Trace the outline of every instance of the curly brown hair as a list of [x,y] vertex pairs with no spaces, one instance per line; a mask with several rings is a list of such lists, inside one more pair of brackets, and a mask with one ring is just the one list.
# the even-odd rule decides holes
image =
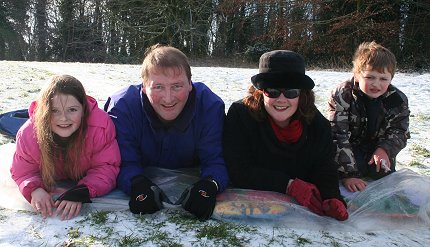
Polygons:
[[[305,123],[309,124],[314,117],[317,109],[315,105],[315,96],[313,90],[301,89],[299,97],[299,101],[297,110],[292,117],[293,119],[297,119]],[[264,106],[264,100],[263,91],[255,88],[253,85],[250,85],[248,89],[248,95],[241,101],[247,106],[250,111],[252,116],[258,121],[262,121],[267,118],[268,114]]]

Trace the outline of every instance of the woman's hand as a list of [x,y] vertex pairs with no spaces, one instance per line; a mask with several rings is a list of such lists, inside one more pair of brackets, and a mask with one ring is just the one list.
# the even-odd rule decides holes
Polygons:
[[45,218],[49,216],[52,216],[52,207],[54,207],[54,202],[50,194],[47,192],[42,188],[38,188],[32,192],[31,195],[31,204],[35,211],[42,214],[42,217]]
[[57,208],[56,211],[55,216],[60,216],[61,220],[68,220],[73,218],[79,215],[82,206],[82,202],[77,202],[64,200],[60,201],[56,201],[54,206]]
[[363,191],[366,188],[367,184],[366,182],[359,178],[344,178],[343,180],[342,178],[342,183],[347,190],[351,192]]

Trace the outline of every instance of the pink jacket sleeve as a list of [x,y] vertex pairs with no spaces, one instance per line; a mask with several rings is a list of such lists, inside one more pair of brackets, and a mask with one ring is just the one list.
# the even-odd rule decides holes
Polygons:
[[16,139],[16,148],[10,170],[12,178],[18,186],[20,191],[27,201],[31,203],[31,193],[36,189],[43,186],[40,171],[40,153],[33,129],[33,124],[28,120],[20,129],[17,134]]
[[[87,186],[89,190],[91,198],[101,196],[109,192],[116,187],[116,179],[119,172],[120,160],[120,153],[116,138],[116,134],[114,125],[108,114],[98,108],[93,111],[93,117],[90,119],[87,133],[86,144],[87,149],[85,155],[87,166],[86,175],[79,182],[79,184],[83,184]],[[94,119],[97,123],[92,123]]]

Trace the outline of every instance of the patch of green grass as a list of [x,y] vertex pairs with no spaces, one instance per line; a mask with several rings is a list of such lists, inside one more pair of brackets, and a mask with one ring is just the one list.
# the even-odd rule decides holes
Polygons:
[[303,246],[312,244],[312,241],[308,239],[301,236],[299,236],[296,240],[297,245],[299,246]]
[[29,93],[25,91],[20,93],[20,97],[28,97],[29,95]]
[[205,238],[212,240],[218,245],[223,246],[225,245],[230,246],[248,246],[250,240],[244,237],[238,237],[239,233],[244,232],[244,229],[249,227],[237,225],[229,224],[231,223],[219,222],[221,223],[208,224],[199,229],[196,237],[200,239]]
[[429,116],[422,114],[416,114],[418,115],[413,115],[410,117],[414,117],[419,121],[428,121],[430,120],[430,116]]
[[[147,215],[137,215],[136,218],[141,226],[146,226],[141,229],[134,229],[134,230],[138,236],[145,236],[140,240],[146,243],[152,243],[158,246],[183,246],[176,242],[176,238],[169,233],[162,229],[170,222],[167,220],[162,220],[160,221],[153,216]],[[166,210],[166,213],[169,214],[169,210]]]
[[183,211],[174,211],[168,212],[168,220],[178,226],[178,229],[182,232],[189,234],[191,230],[192,231],[196,231],[196,238],[201,239],[206,238],[215,242],[215,246],[247,246],[250,240],[243,237],[237,237],[242,233],[249,233],[256,232],[256,229],[250,226],[240,225],[224,222],[219,222],[213,223],[213,221],[207,221],[203,222],[198,220],[195,216]]
[[412,144],[411,147],[411,149],[415,154],[424,156],[425,157],[430,157],[430,151],[424,147],[417,144]]
[[137,246],[142,246],[142,245],[145,241],[144,239],[137,237],[133,236],[133,234],[129,234],[131,235],[125,235],[121,237],[118,241],[118,245],[116,245],[120,247]]
[[329,239],[330,243],[330,246],[335,247],[341,247],[341,245],[332,235],[331,236],[329,232],[324,231],[320,232],[322,233],[322,237],[328,239]]
[[139,221],[141,225],[151,225],[151,228],[159,229],[165,226],[167,222],[163,221],[158,221],[154,216],[154,215],[143,214],[141,215],[137,215],[135,216],[138,221]]
[[178,243],[168,243],[170,244],[164,246],[168,247],[183,247],[183,245]]
[[82,233],[79,230],[79,228],[75,228],[71,227],[68,232],[67,234],[69,237],[70,238],[75,239],[80,237]]
[[169,233],[163,231],[157,230],[153,232],[148,239],[150,241],[158,246],[183,246],[178,243],[174,242],[174,239],[170,237],[169,238]]
[[188,231],[200,228],[203,224],[203,223],[199,221],[196,217],[188,213],[181,211],[177,210],[174,210],[167,212],[169,221],[179,226],[179,230],[183,232],[188,232]]
[[18,211],[17,209],[17,212],[25,214],[36,215],[39,213],[31,211],[23,210],[19,209]]
[[166,241],[169,240],[168,234],[165,232],[158,231],[156,232],[152,235],[151,235],[149,239],[153,242],[157,243],[161,243]]
[[[296,246],[305,246],[309,245],[314,244],[310,239],[304,237],[303,234],[297,234],[294,230],[290,232],[289,231],[288,235],[283,235],[289,239],[294,241]],[[279,240],[279,239],[283,237],[282,235],[277,235],[276,238],[278,242]],[[323,245],[322,243],[321,245]]]
[[92,246],[96,245],[101,246],[111,246],[110,240],[111,242],[112,240],[111,236],[115,233],[113,228],[111,227],[104,226],[101,228],[96,229],[101,233],[94,235],[92,234],[86,235],[78,229],[81,229],[79,228],[75,228],[71,227],[68,231],[67,235],[68,235],[67,245],[61,245],[64,246]]
[[5,222],[8,218],[8,217],[4,215],[0,215],[0,222]]
[[113,227],[106,227],[105,226],[104,231],[106,235],[106,236],[110,236],[114,234],[115,233]]
[[[34,80],[44,80],[49,78],[54,75],[56,74],[54,73],[46,70],[35,68],[23,68],[21,69],[25,70],[25,76],[23,79],[31,81]],[[23,72],[22,74],[24,74]]]
[[43,238],[41,234],[40,229],[36,227],[33,225],[31,225],[28,231],[29,235],[30,235],[35,238],[40,239],[42,239]]
[[421,163],[415,160],[413,160],[407,165],[414,167],[422,167],[425,166]]
[[111,223],[116,223],[117,219],[109,221],[109,216],[110,212],[104,211],[96,211],[90,213],[85,217],[81,220],[77,221],[80,225],[92,226],[97,228],[101,233],[95,236],[91,235],[87,236],[82,236],[79,240],[77,239],[73,240],[76,242],[79,241],[79,243],[88,243],[101,242],[103,243],[110,239],[115,235],[117,235]]
[[41,89],[39,88],[29,88],[31,89],[27,89],[26,92],[31,93],[37,93],[41,91]]
[[206,225],[201,228],[196,235],[197,238],[202,238],[207,237],[208,239],[212,239],[225,238],[229,236],[229,232],[226,226],[225,225],[215,224],[213,225]]
[[106,224],[107,220],[108,220],[108,216],[109,212],[103,211],[95,211],[97,212],[93,212],[88,216],[92,223],[96,225],[102,225]]
[[89,246],[87,247],[92,246],[98,245],[99,246],[101,245],[106,246],[110,244],[106,243],[103,243],[102,239],[100,237],[92,235],[88,235],[90,236],[84,236],[81,238],[69,239],[64,243],[60,246]]

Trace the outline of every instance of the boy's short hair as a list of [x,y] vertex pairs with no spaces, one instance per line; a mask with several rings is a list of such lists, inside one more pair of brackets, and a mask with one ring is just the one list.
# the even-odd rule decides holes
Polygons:
[[159,44],[155,44],[147,49],[145,52],[145,57],[142,64],[141,72],[141,76],[144,84],[148,83],[147,79],[151,71],[155,70],[163,72],[163,70],[171,68],[176,70],[174,71],[183,71],[186,75],[189,81],[191,81],[191,69],[188,60],[187,56],[181,51],[175,47]]
[[383,74],[385,67],[393,78],[395,73],[396,67],[396,59],[394,54],[388,49],[379,44],[374,41],[370,42],[365,42],[361,43],[355,52],[353,59],[353,72],[358,73],[365,70],[375,70]]

